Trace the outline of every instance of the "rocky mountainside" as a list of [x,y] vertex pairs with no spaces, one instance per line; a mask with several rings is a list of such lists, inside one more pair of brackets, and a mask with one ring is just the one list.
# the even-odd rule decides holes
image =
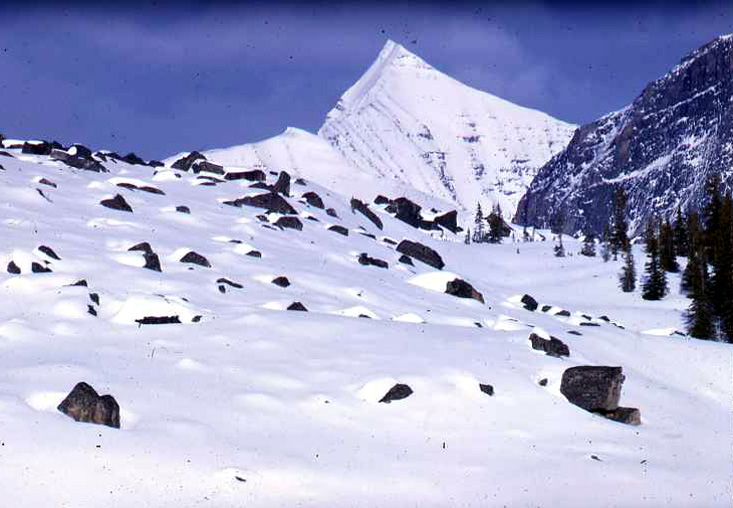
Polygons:
[[469,87],[437,70],[399,44],[388,41],[371,67],[340,99],[320,130],[319,135],[327,140],[352,164],[362,172],[377,176],[381,179],[405,182],[428,194],[452,201],[472,211],[479,200],[485,205],[499,203],[511,216],[520,197],[540,166],[565,147],[576,127],[537,111],[521,107],[484,92]]
[[600,233],[611,212],[611,198],[614,186],[620,185],[627,191],[629,198],[628,214],[632,230],[638,232],[653,212],[670,217],[679,206],[683,209],[699,209],[704,200],[704,183],[710,174],[717,173],[727,188],[733,188],[733,34],[718,38],[688,55],[665,76],[649,84],[629,106],[582,127],[576,132],[567,148],[541,168],[517,209],[514,221],[539,226],[549,226],[560,212],[566,216],[565,231],[575,232],[587,229]]

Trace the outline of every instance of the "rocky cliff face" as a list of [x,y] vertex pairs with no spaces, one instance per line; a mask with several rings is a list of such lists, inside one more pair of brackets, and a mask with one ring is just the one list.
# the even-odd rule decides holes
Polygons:
[[541,168],[518,206],[514,221],[548,228],[559,213],[566,215],[565,231],[570,233],[588,229],[598,233],[610,216],[614,186],[620,185],[627,191],[629,198],[628,214],[632,232],[638,232],[653,213],[670,217],[679,206],[683,209],[699,209],[704,202],[704,182],[711,173],[718,173],[727,189],[733,188],[733,34],[720,37],[690,54],[665,76],[649,84],[629,106],[578,129],[566,149],[554,157]]

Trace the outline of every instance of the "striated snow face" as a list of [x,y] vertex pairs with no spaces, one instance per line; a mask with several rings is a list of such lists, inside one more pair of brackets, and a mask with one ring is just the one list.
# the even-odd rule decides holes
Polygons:
[[388,40],[377,59],[357,83],[348,90],[329,114],[318,134],[325,139],[359,170],[385,180],[394,180],[409,184],[421,191],[456,203],[470,211],[479,200],[484,206],[499,203],[507,215],[513,214],[519,200],[539,168],[567,145],[576,127],[557,120],[541,112],[521,107],[489,94],[471,88],[440,72],[398,44]]

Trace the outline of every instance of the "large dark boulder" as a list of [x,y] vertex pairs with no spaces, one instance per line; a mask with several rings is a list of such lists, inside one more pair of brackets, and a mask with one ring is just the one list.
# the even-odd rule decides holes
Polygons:
[[358,211],[373,223],[378,229],[383,230],[383,224],[381,220],[374,212],[369,209],[367,205],[358,199],[352,198],[350,202],[351,206],[352,212]]
[[308,191],[301,196],[305,199],[308,205],[321,209],[324,209],[324,204],[320,196],[316,193],[312,191]]
[[531,311],[535,311],[538,307],[538,302],[531,296],[527,294],[525,294],[521,299],[521,303],[523,304],[525,309]]
[[385,261],[377,258],[370,257],[367,253],[361,253],[358,258],[359,264],[365,266],[374,266],[387,269],[389,264]]
[[274,284],[280,287],[286,288],[286,287],[290,286],[290,282],[288,278],[284,276],[279,276],[270,281]]
[[11,274],[20,274],[21,270],[13,260],[12,260],[8,263],[7,268],[7,272]]
[[79,144],[73,144],[67,151],[68,155],[84,158],[92,158],[92,151],[87,147],[83,145]]
[[99,396],[97,392],[88,384],[84,382],[79,382],[72,390],[57,408],[61,412],[67,415],[78,422],[83,422],[99,424],[115,428],[120,428],[120,414],[119,407],[115,399],[110,395]]
[[223,166],[209,162],[205,160],[200,160],[193,163],[192,168],[194,173],[206,172],[220,175],[224,175],[225,173]]
[[437,216],[433,219],[433,222],[441,226],[455,234],[461,231],[461,229],[457,223],[457,211],[453,210],[441,215]]
[[296,214],[296,211],[283,197],[276,193],[270,192],[251,196],[247,196],[223,203],[233,206],[240,207],[244,205],[249,206],[266,209],[269,212],[285,214]]
[[290,176],[286,171],[281,171],[279,175],[278,179],[272,188],[272,192],[281,194],[285,196],[289,196],[290,192]]
[[194,251],[190,251],[180,259],[180,262],[185,263],[189,263],[198,265],[204,267],[210,268],[212,266],[205,256],[199,254]]
[[421,207],[407,198],[405,197],[399,197],[390,202],[386,209],[389,213],[394,213],[396,218],[416,228],[421,227],[422,219],[420,213]]
[[92,155],[86,156],[70,155],[67,151],[53,149],[50,154],[51,159],[59,161],[72,168],[96,172],[107,172],[106,168],[98,161],[91,156]]
[[294,311],[302,311],[306,312],[308,311],[306,307],[300,302],[296,301],[291,304],[287,307],[287,310]]
[[302,231],[303,225],[301,221],[297,217],[289,216],[283,216],[278,219],[274,224],[283,228],[294,229],[298,231]]
[[52,271],[51,269],[37,262],[32,262],[31,267],[31,271],[34,273],[51,273]]
[[252,171],[234,172],[227,172],[224,176],[225,180],[230,181],[243,180],[261,182],[265,181],[266,177],[265,173],[261,170],[250,170]]
[[392,401],[404,399],[410,396],[414,391],[406,384],[395,384],[383,397],[379,402],[388,404],[392,402]]
[[565,370],[562,377],[560,391],[571,403],[589,411],[615,411],[618,407],[622,386],[625,379],[621,367],[599,366],[576,366]]
[[534,333],[531,333],[529,337],[530,342],[533,349],[545,352],[547,355],[556,357],[567,356],[570,354],[569,347],[559,339],[551,336],[550,340],[545,339]]
[[138,156],[133,152],[131,152],[119,159],[131,165],[147,165],[143,159]]
[[45,141],[37,142],[31,142],[25,141],[22,147],[22,154],[45,155],[50,155],[53,148],[49,143]]
[[396,250],[401,253],[407,255],[437,269],[442,269],[445,265],[440,255],[435,250],[420,243],[408,240],[404,240],[399,243]]
[[177,169],[185,171],[189,171],[194,163],[198,160],[206,160],[205,156],[197,151],[193,151],[186,156],[179,159],[173,163],[171,167],[174,169]]
[[43,253],[47,256],[55,260],[61,260],[61,258],[57,255],[53,249],[45,245],[38,246],[38,250]]
[[349,236],[349,231],[346,227],[339,225],[332,225],[328,227],[328,230],[331,231],[335,232],[344,236]]
[[630,407],[619,407],[612,411],[598,412],[603,416],[608,419],[622,423],[635,426],[641,424],[641,418],[639,409]]
[[461,298],[467,298],[474,299],[484,304],[484,299],[481,293],[476,290],[471,284],[459,278],[457,278],[447,283],[445,293],[454,296]]
[[147,316],[140,319],[134,320],[140,325],[148,325],[171,324],[179,324],[181,323],[180,319],[178,315],[174,315],[172,316]]
[[479,387],[481,391],[482,392],[490,396],[494,396],[494,389],[492,385],[479,383]]
[[123,197],[122,195],[118,194],[113,198],[105,199],[99,202],[101,205],[111,209],[133,213],[133,210]]

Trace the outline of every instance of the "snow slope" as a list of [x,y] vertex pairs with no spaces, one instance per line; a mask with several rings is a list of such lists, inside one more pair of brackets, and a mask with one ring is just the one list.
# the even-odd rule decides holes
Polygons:
[[[260,208],[223,206],[222,201],[259,191],[238,180],[207,186],[196,175],[108,161],[109,174],[73,170],[43,156],[18,155],[0,160],[0,267],[14,260],[22,274],[0,273],[0,477],[4,506],[145,507],[180,506],[335,507],[414,506],[725,507],[731,500],[731,346],[658,333],[681,327],[680,313],[687,301],[676,293],[661,302],[646,302],[616,290],[617,264],[578,256],[553,258],[551,242],[492,246],[438,241],[376,209],[384,224],[383,232],[349,208],[349,198],[309,181],[306,186],[293,185],[289,199],[303,221],[303,231],[275,228],[257,218]],[[641,408],[643,424],[633,428],[595,416],[568,403],[558,391],[563,370],[578,364],[622,366],[626,376],[621,403]],[[65,394],[82,379],[116,398],[123,410],[120,430],[75,422],[54,409]],[[414,268],[403,264],[387,238],[418,240],[438,250],[447,264],[442,272],[416,261]],[[533,330],[559,336],[572,350],[568,359],[551,358],[532,350],[526,337]],[[486,305],[442,294],[449,272],[470,281],[485,297]],[[161,260],[162,273],[142,268],[142,254],[127,249],[147,240]],[[388,405],[377,402],[396,381],[411,385],[414,395]],[[516,302],[525,291],[554,308],[549,312],[529,312]],[[135,320],[148,315],[180,315],[182,324],[137,326]],[[134,210],[130,213],[100,207],[99,200],[121,193]],[[339,219],[299,200],[304,191],[316,191]],[[360,251],[388,261],[389,269],[363,266],[355,261]],[[210,269],[178,261],[190,249],[207,257]],[[121,183],[144,183],[165,193],[159,195],[117,186]],[[329,223],[349,228],[348,238],[327,229]],[[269,282],[281,274],[291,279],[286,289]],[[310,312],[282,310],[295,301],[301,301]],[[51,268],[52,273],[30,273],[32,262]],[[494,385],[493,398],[479,391],[478,382]],[[60,261],[38,250],[40,244],[53,248]],[[222,276],[243,286],[238,288],[216,283]],[[600,327],[581,326],[586,312]],[[596,319],[605,313],[625,329]],[[580,250],[574,239],[565,241],[569,252]],[[561,307],[571,311],[571,317],[554,316]],[[190,207],[190,215],[174,211],[180,204]],[[83,277],[89,287],[68,286]],[[262,258],[246,255],[255,248]]]
[[455,201],[468,210],[473,210],[479,200],[484,206],[499,203],[507,214],[513,215],[519,200],[539,168],[567,145],[576,127],[537,111],[521,107],[492,95],[469,87],[437,70],[399,44],[388,41],[371,67],[341,98],[318,132],[361,171],[389,180],[405,182],[428,194]]
[[[286,171],[293,176],[316,181],[327,188],[357,197],[369,203],[381,192],[391,198],[406,196],[418,202],[431,205],[443,210],[455,208],[455,204],[447,200],[425,194],[405,182],[393,181],[385,181],[373,175],[359,170],[353,166],[325,140],[304,130],[289,126],[283,133],[265,140],[221,149],[215,149],[202,152],[208,160],[232,168],[259,169],[275,171]],[[165,159],[165,163],[169,166],[188,152],[184,152]]]

